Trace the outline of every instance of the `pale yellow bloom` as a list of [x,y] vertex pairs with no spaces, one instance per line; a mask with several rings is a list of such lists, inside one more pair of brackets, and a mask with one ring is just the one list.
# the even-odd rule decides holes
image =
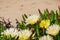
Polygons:
[[53,40],[53,37],[52,37],[48,35],[45,35],[41,37],[40,36],[39,40]]
[[46,33],[54,36],[58,34],[60,29],[59,26],[60,25],[52,25],[48,28],[47,29]]
[[29,16],[26,20],[26,25],[31,24],[35,24],[39,19],[39,15],[31,15],[33,16]]
[[48,28],[50,25],[50,20],[42,20],[40,24],[38,25],[42,28]]
[[9,28],[11,29],[6,29],[3,33],[4,35],[8,37],[9,36],[11,35],[11,37],[15,37],[18,36],[18,30],[14,28]]
[[25,40],[29,39],[30,35],[31,37],[32,32],[28,30],[23,30],[19,32],[19,40]]

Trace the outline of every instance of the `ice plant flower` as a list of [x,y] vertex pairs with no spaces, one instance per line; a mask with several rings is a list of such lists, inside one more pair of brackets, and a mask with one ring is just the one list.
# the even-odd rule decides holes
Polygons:
[[45,35],[41,37],[40,36],[39,40],[53,40],[53,37],[52,37],[48,35]]
[[50,25],[50,20],[46,19],[48,20],[42,20],[39,25],[41,28],[48,28]]
[[35,24],[39,19],[39,15],[31,15],[33,16],[29,16],[26,20],[26,25],[31,24]]
[[19,35],[19,40],[28,40],[32,33],[31,31],[25,29],[25,30],[20,31],[18,35]]
[[13,37],[17,37],[18,35],[18,30],[14,28],[9,28],[11,29],[7,29],[3,32],[2,32],[4,35],[8,37],[9,36]]
[[46,33],[54,36],[58,34],[60,29],[59,25],[51,25],[48,29],[47,27]]

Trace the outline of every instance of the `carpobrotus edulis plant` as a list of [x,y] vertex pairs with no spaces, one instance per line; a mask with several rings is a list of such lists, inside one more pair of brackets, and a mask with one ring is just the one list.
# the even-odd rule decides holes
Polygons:
[[55,13],[52,9],[49,13],[48,9],[44,10],[44,13],[39,10],[41,9],[38,9],[39,15],[35,15],[27,16],[26,14],[22,15],[23,20],[20,22],[16,19],[16,24],[17,24],[15,28],[12,24],[11,26],[11,21],[10,23],[9,18],[7,23],[4,19],[4,17],[0,17],[1,21],[0,19],[0,40],[60,40],[60,7],[59,10],[56,10]]

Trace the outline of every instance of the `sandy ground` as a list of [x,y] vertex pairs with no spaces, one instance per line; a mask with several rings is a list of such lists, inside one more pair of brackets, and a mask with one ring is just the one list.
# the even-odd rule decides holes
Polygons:
[[26,15],[31,14],[38,14],[38,9],[40,9],[42,11],[47,8],[49,9],[47,10],[52,10],[50,9],[57,10],[58,8],[59,5],[60,7],[60,0],[0,0],[0,17],[4,17],[6,19],[10,18],[10,19],[12,22],[12,24],[15,24],[15,20],[16,18],[20,21],[21,20],[21,16],[24,14],[28,14]]

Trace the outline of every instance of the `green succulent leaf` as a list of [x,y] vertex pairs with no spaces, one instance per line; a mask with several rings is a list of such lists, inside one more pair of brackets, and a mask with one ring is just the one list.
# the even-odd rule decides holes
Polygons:
[[44,13],[42,17],[43,21],[45,19],[49,19],[48,16],[48,11],[46,10],[44,10]]
[[59,9],[59,13],[58,13],[60,17],[60,7],[58,7]]
[[53,25],[55,22],[55,14],[53,10],[51,10],[50,15],[50,20]]
[[2,33],[5,29],[4,25],[1,23],[0,24],[0,37],[1,35],[1,31]]
[[39,8],[38,11],[41,18],[43,16]]

